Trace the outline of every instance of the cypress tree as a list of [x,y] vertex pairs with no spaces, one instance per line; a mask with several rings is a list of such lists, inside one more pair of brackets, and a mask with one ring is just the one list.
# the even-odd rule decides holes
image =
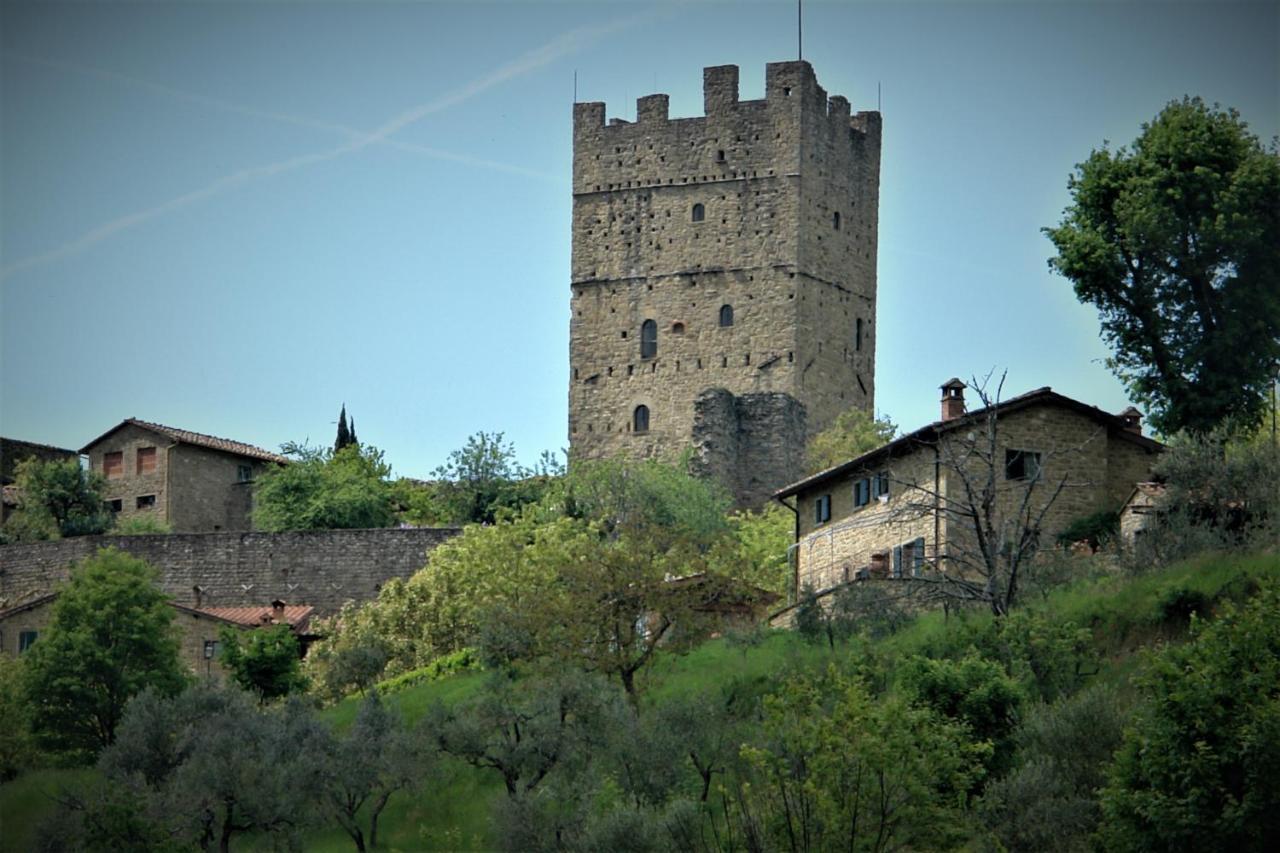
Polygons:
[[359,442],[356,434],[354,421],[354,417],[349,418],[349,438],[350,444],[358,446]]
[[334,447],[335,452],[342,450],[345,447],[352,443],[352,438],[349,431],[345,409],[345,404],[343,404],[340,414],[337,430],[337,435]]

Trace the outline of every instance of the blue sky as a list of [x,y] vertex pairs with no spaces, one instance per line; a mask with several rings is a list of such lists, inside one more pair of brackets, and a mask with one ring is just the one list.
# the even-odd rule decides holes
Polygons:
[[[743,99],[762,96],[764,63],[796,57],[794,2],[574,3],[2,3],[0,19],[0,434],[76,448],[130,415],[273,447],[290,440],[331,441],[338,407],[345,401],[362,440],[383,448],[398,474],[424,477],[475,430],[505,431],[525,461],[567,444],[571,107],[576,71],[579,100],[606,100],[609,116],[633,118],[637,96],[669,92],[672,116],[701,114],[701,68],[737,63]],[[1045,385],[1116,412],[1129,402],[1104,365],[1097,319],[1045,265],[1052,249],[1039,228],[1059,221],[1071,168],[1104,140],[1127,144],[1166,102],[1188,93],[1236,107],[1264,141],[1280,132],[1280,5],[1274,3],[1077,2],[811,3],[805,5],[804,52],[827,91],[874,110],[879,87],[883,116],[876,408],[909,429],[936,418],[941,381],[1008,368],[1006,395]]]

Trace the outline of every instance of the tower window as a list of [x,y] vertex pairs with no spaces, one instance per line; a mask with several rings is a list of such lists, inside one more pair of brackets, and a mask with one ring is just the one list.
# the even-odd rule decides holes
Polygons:
[[682,335],[685,331],[685,326],[682,322],[677,322],[672,325],[671,330],[673,334],[678,335]]
[[643,404],[636,407],[633,414],[633,428],[634,432],[643,433],[649,430],[649,408]]
[[723,163],[726,161],[725,150],[718,150],[716,159],[718,163]]
[[835,211],[832,218],[834,230],[840,230],[841,224],[841,215],[839,211]]
[[734,326],[734,313],[731,305],[726,304],[721,307],[719,313],[719,325],[722,327]]
[[641,328],[640,354],[642,359],[647,359],[655,357],[657,352],[657,326],[655,321],[650,319],[644,321]]
[[855,325],[855,350],[861,351],[862,347],[863,327],[863,322],[862,318],[857,318]]
[[694,222],[700,222],[705,220],[705,206],[701,203],[697,203],[693,205],[691,213],[691,220]]

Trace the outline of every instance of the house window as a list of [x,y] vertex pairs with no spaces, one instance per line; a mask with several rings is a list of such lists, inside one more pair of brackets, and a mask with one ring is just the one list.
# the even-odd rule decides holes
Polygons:
[[28,650],[36,641],[38,637],[38,632],[33,630],[19,632],[18,648],[18,652],[22,653]]
[[633,428],[635,432],[647,432],[649,429],[649,409],[644,405],[640,405],[635,408],[633,415]]
[[136,509],[151,509],[155,507],[156,503],[156,495],[152,494],[150,495],[144,495],[136,497]]
[[696,222],[702,222],[705,218],[705,210],[704,205],[700,203],[697,203],[693,205],[691,213],[691,221]]
[[203,655],[204,659],[209,660],[217,659],[221,650],[219,641],[215,640],[205,640],[204,643]]
[[1041,471],[1041,454],[1037,452],[1010,449],[1006,451],[1005,473],[1008,480],[1034,480],[1039,478]]
[[888,472],[881,472],[875,479],[875,496],[878,497],[888,496],[890,493],[890,484]]
[[122,511],[123,505],[122,499],[111,499],[104,502],[107,509],[113,513],[118,513]]
[[237,466],[237,482],[242,483],[248,483],[252,481],[253,477],[252,465],[241,464]]
[[643,322],[641,329],[640,355],[644,359],[656,357],[657,347],[657,329],[656,322],[650,319]]
[[855,508],[864,506],[869,503],[871,498],[872,482],[870,478],[863,478],[855,482],[854,487],[854,504]]
[[719,313],[719,325],[722,327],[729,327],[734,325],[734,312],[731,305],[726,304],[721,306]]
[[815,523],[820,525],[829,521],[831,517],[831,494],[819,496],[816,502],[815,507]]
[[104,453],[103,460],[103,468],[104,474],[107,479],[115,479],[123,477],[124,473],[123,456],[123,451],[117,451]]
[[156,468],[156,447],[149,447],[147,448],[138,448],[136,455],[136,470],[138,475],[148,474],[154,472]]

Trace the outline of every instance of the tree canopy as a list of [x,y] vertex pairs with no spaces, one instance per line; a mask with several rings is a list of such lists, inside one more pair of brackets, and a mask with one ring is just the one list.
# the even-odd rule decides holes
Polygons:
[[253,517],[256,528],[270,532],[293,530],[369,528],[389,527],[395,522],[389,466],[376,448],[351,444],[338,451],[323,450],[305,446],[287,445],[284,450],[295,459],[290,464],[266,469],[255,482]]
[[222,646],[221,661],[230,671],[234,679],[242,688],[252,691],[264,702],[305,688],[306,681],[301,672],[301,655],[298,640],[288,625],[282,624],[244,632],[226,626],[219,634]]
[[1263,412],[1265,393],[1280,364],[1280,156],[1274,146],[1266,150],[1235,111],[1187,97],[1169,104],[1140,134],[1131,148],[1094,150],[1068,179],[1072,199],[1059,226],[1043,229],[1058,250],[1049,267],[1072,281],[1078,298],[1100,310],[1103,337],[1114,350],[1109,366],[1126,383],[1133,399],[1148,408],[1151,422],[1166,435],[1182,429],[1205,432],[1229,416],[1251,425]]
[[111,526],[112,518],[103,501],[103,478],[99,475],[85,470],[77,459],[42,461],[33,457],[19,462],[16,473],[16,482],[20,503],[19,507],[5,524],[3,537],[17,541],[29,541],[101,533]]
[[810,439],[806,452],[806,463],[808,471],[812,473],[823,470],[853,459],[892,440],[898,428],[887,416],[874,417],[860,409],[848,409],[840,414],[830,426]]
[[146,562],[109,547],[73,568],[70,582],[61,589],[48,627],[27,653],[25,678],[36,734],[47,747],[70,752],[93,753],[112,742],[129,699],[149,685],[166,696],[180,691],[187,678],[178,656],[179,645],[171,625],[173,611],[154,582],[156,572]]

